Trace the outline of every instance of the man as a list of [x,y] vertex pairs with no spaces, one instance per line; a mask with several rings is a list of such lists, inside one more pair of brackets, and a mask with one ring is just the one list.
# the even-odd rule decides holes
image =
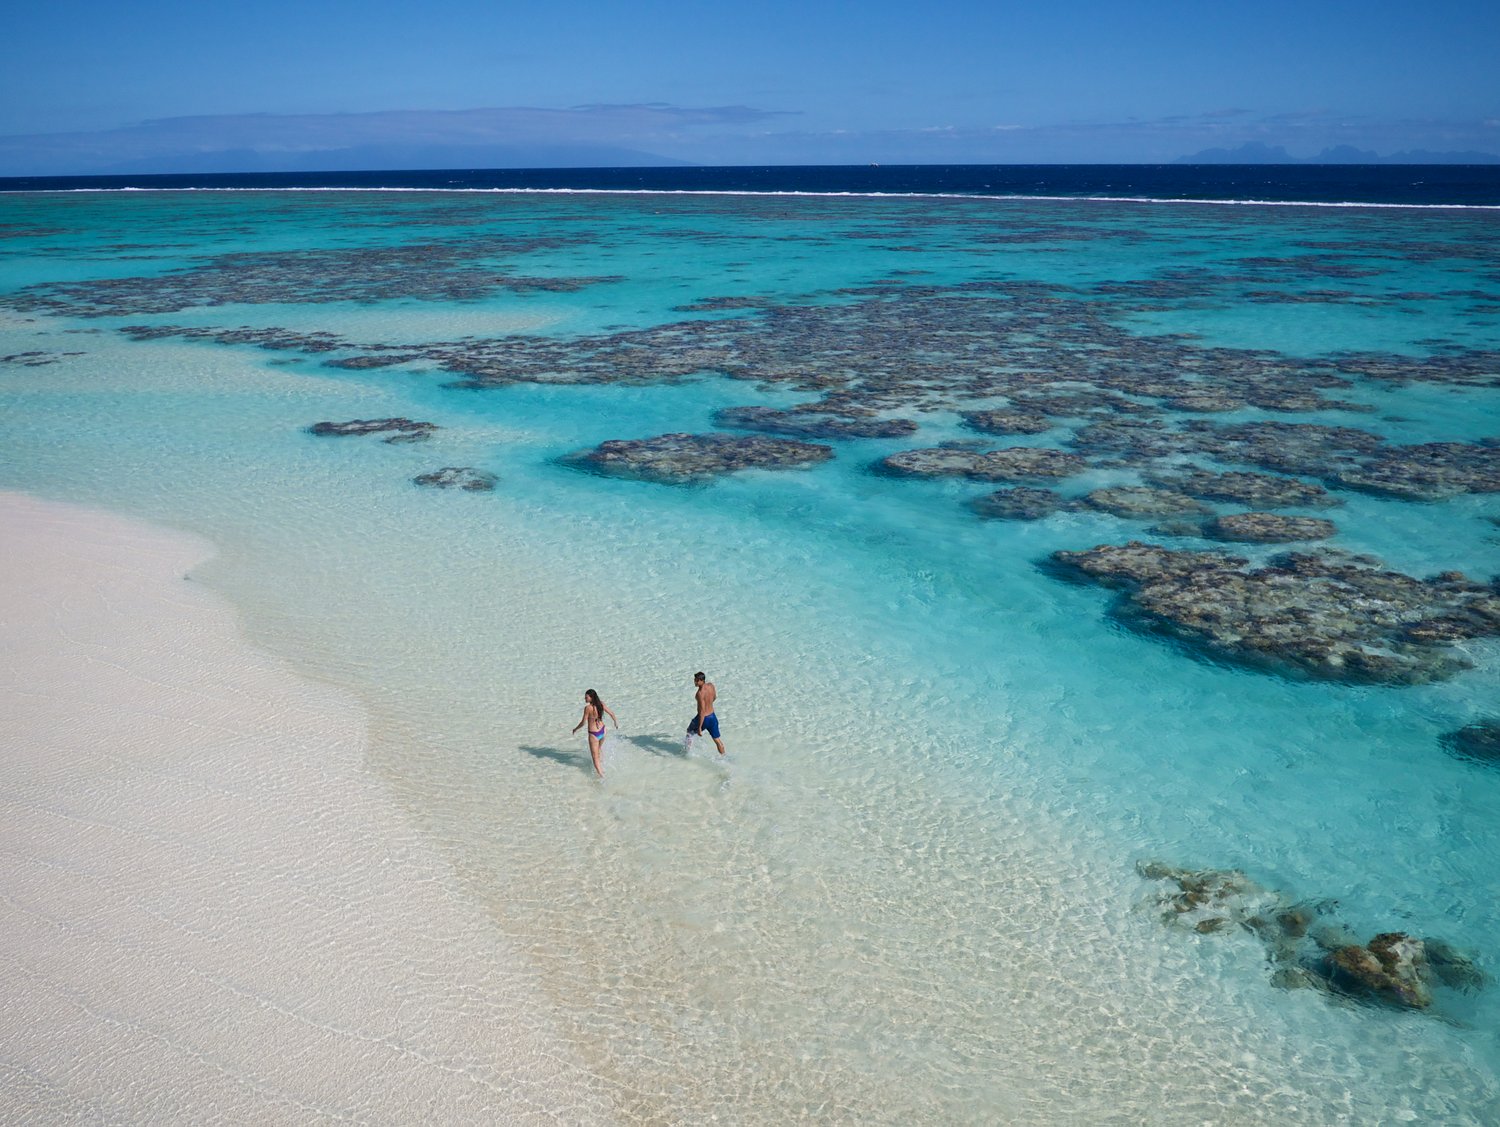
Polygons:
[[720,736],[719,726],[715,713],[716,689],[713,683],[707,681],[704,672],[698,671],[694,676],[697,713],[688,726],[687,732],[688,736],[701,735],[706,731],[713,739],[720,755],[725,754],[725,748]]

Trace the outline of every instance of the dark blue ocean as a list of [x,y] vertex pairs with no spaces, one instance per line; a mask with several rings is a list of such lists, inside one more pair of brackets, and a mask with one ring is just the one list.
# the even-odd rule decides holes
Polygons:
[[1459,206],[1500,206],[1500,165],[961,165],[869,166],[691,167],[560,169],[478,169],[0,178],[0,191],[216,188],[220,189],[349,188],[568,190],[902,194],[952,194],[970,196],[1062,197]]

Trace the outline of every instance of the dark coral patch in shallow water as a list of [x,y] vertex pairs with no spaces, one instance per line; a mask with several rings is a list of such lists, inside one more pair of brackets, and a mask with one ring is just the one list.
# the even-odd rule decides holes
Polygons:
[[32,368],[48,366],[58,363],[64,358],[85,355],[81,351],[55,352],[40,350],[31,350],[0,356],[0,364]]
[[1036,487],[1018,486],[999,490],[972,500],[969,505],[975,513],[985,518],[1028,521],[1043,519],[1055,513],[1070,511],[1075,507],[1075,503],[1051,490]]
[[1102,488],[1087,494],[1083,500],[1086,506],[1095,510],[1126,518],[1148,518],[1164,516],[1205,515],[1212,510],[1208,506],[1185,494],[1169,490],[1139,486]]
[[594,448],[565,457],[564,463],[599,474],[674,484],[693,483],[745,469],[779,469],[805,467],[832,458],[831,447],[793,440],[755,435],[702,434],[672,433],[644,439],[607,441]]
[[927,477],[965,477],[975,480],[990,481],[1063,478],[1078,473],[1087,468],[1087,462],[1079,455],[1049,448],[1014,447],[988,451],[978,451],[955,446],[939,447],[904,451],[888,456],[875,465],[879,472],[894,476]]
[[1482,720],[1445,734],[1442,738],[1443,745],[1455,756],[1484,764],[1500,766],[1500,719]]
[[1169,473],[1155,475],[1151,479],[1155,484],[1206,500],[1229,502],[1268,507],[1330,506],[1342,503],[1319,485],[1294,478],[1247,471],[1212,472],[1194,467],[1188,467]]
[[1079,473],[1088,468],[1088,464],[1080,455],[1055,449],[1038,447],[1009,447],[981,454],[967,475],[977,480],[992,481],[1065,478]]
[[1453,572],[1424,580],[1381,568],[1375,560],[1329,551],[1285,554],[1262,568],[1249,568],[1247,560],[1214,552],[1189,552],[1133,541],[1127,544],[1053,553],[1051,565],[1069,574],[1124,591],[1115,613],[1130,624],[1180,640],[1203,655],[1281,672],[1337,682],[1411,684],[1443,679],[1470,665],[1444,643],[1500,634],[1500,586],[1475,582]]
[[1346,488],[1406,500],[1437,500],[1463,493],[1500,493],[1500,452],[1488,440],[1480,443],[1436,442],[1410,446],[1391,447],[1349,469],[1342,470],[1329,477],[1330,483]]
[[1038,434],[1049,430],[1058,424],[1044,414],[1030,411],[992,409],[962,413],[962,422],[971,429],[986,434],[999,435],[1022,434]]
[[1421,938],[1402,932],[1383,932],[1364,942],[1333,915],[1337,901],[1298,901],[1281,891],[1261,886],[1239,870],[1187,870],[1154,861],[1137,864],[1139,875],[1167,886],[1153,898],[1164,924],[1203,935],[1225,932],[1247,932],[1261,941],[1273,970],[1271,982],[1282,989],[1310,988],[1331,994],[1408,1009],[1427,1009],[1435,1003],[1440,986],[1467,993],[1483,989],[1488,980],[1474,955],[1436,937]]
[[11,295],[5,300],[12,308],[88,317],[174,312],[183,309],[231,304],[370,302],[393,300],[454,301],[474,300],[496,292],[568,292],[618,278],[529,276],[502,270],[483,263],[578,242],[568,238],[510,238],[494,235],[434,242],[350,248],[245,252],[217,255],[193,266],[156,275],[36,284]]
[[1340,468],[1358,465],[1361,457],[1372,454],[1385,444],[1380,435],[1356,428],[1270,420],[1227,425],[1194,418],[1186,423],[1182,442],[1185,449],[1211,456],[1222,462],[1248,464],[1285,473],[1323,476]]
[[497,476],[492,473],[472,467],[443,467],[443,468],[418,475],[413,480],[416,485],[432,488],[451,489],[473,492],[488,492],[494,489],[498,481]]
[[385,442],[394,444],[425,441],[439,428],[433,423],[413,420],[403,417],[386,418],[340,422],[325,421],[316,423],[308,428],[309,433],[322,437],[361,436],[375,434],[385,434]]
[[1320,518],[1292,517],[1262,512],[1244,512],[1219,516],[1204,526],[1205,535],[1218,540],[1249,543],[1283,543],[1327,539],[1337,532],[1336,526],[1330,521]]
[[[227,345],[250,345],[273,351],[289,351],[316,354],[338,351],[352,346],[337,334],[321,331],[304,332],[276,327],[253,327],[245,326],[234,328],[187,327],[167,325],[128,325],[118,330],[130,339],[140,341],[167,339],[204,340]],[[365,346],[373,350],[384,346]]]
[[715,424],[731,428],[818,439],[889,438],[907,436],[917,431],[918,425],[909,419],[857,418],[843,418],[812,411],[797,409],[784,410],[766,407],[733,407],[715,412]]

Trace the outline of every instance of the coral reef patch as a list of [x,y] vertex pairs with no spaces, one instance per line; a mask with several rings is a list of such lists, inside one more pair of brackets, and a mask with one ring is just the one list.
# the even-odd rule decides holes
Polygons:
[[240,252],[212,256],[187,267],[153,275],[41,283],[23,288],[5,299],[11,309],[84,317],[99,317],[177,312],[184,309],[233,304],[372,302],[393,300],[470,301],[498,292],[568,292],[619,279],[612,277],[552,277],[509,274],[488,263],[580,242],[579,237],[515,238],[489,234],[467,238],[380,246]]
[[1151,518],[1163,516],[1204,515],[1212,511],[1209,506],[1181,492],[1144,486],[1126,486],[1095,490],[1084,497],[1083,502],[1088,508],[1126,518]]
[[1071,511],[1076,507],[1074,502],[1051,490],[1035,487],[1019,486],[1002,489],[972,500],[969,505],[975,513],[985,518],[1029,521],[1039,520],[1058,512]]
[[917,431],[918,426],[913,420],[898,418],[836,417],[828,414],[797,409],[785,410],[766,407],[736,407],[723,409],[715,413],[714,422],[723,427],[818,439],[889,438],[909,436]]
[[1475,582],[1456,572],[1424,580],[1381,568],[1379,560],[1326,550],[1284,554],[1255,569],[1244,559],[1210,551],[1181,551],[1133,540],[1127,544],[1053,553],[1049,568],[1123,591],[1114,613],[1126,623],[1175,638],[1202,655],[1291,675],[1355,683],[1414,684],[1446,678],[1471,664],[1446,645],[1459,640],[1500,634],[1500,585]]
[[0,356],[0,364],[32,368],[47,366],[58,363],[64,358],[85,355],[81,351],[53,352],[42,350],[29,350]]
[[444,467],[439,469],[418,475],[412,480],[419,486],[444,489],[456,489],[472,492],[488,492],[493,490],[498,482],[497,476],[492,473],[472,467]]
[[1205,533],[1211,538],[1224,541],[1252,543],[1284,543],[1325,539],[1334,535],[1337,530],[1333,522],[1319,518],[1285,516],[1272,513],[1251,511],[1217,516],[1204,526]]
[[964,425],[978,432],[991,435],[1038,434],[1049,430],[1058,424],[1044,414],[1014,410],[992,409],[986,410],[963,412],[961,416]]
[[1340,487],[1406,500],[1433,501],[1464,493],[1500,493],[1500,450],[1492,440],[1478,443],[1438,442],[1389,448],[1351,468],[1334,474],[1329,480]]
[[1204,500],[1252,505],[1261,508],[1331,506],[1343,503],[1320,485],[1295,478],[1248,471],[1213,472],[1193,467],[1150,476],[1151,483]]
[[875,466],[879,472],[892,476],[931,477],[959,476],[981,481],[991,481],[1062,478],[1076,474],[1087,468],[1087,461],[1077,454],[1049,448],[1013,447],[987,451],[978,451],[955,445],[904,451],[885,457]]
[[403,416],[377,419],[360,419],[341,422],[321,421],[307,428],[309,433],[319,436],[362,436],[374,434],[385,434],[385,442],[395,444],[425,441],[439,428],[434,423],[412,420]]
[[722,475],[747,469],[780,469],[805,467],[833,458],[832,447],[789,439],[749,435],[671,433],[643,439],[606,441],[591,450],[580,451],[563,459],[564,463],[599,474],[673,484],[700,483]]
[[1205,935],[1221,932],[1245,932],[1261,940],[1272,968],[1271,984],[1285,989],[1312,988],[1334,995],[1406,1009],[1427,1009],[1433,1005],[1435,987],[1474,993],[1489,981],[1473,955],[1439,938],[1420,938],[1401,932],[1383,932],[1364,942],[1333,916],[1336,901],[1296,901],[1285,893],[1258,885],[1239,870],[1187,870],[1155,861],[1138,863],[1137,870],[1142,877],[1168,886],[1151,898],[1165,925]]

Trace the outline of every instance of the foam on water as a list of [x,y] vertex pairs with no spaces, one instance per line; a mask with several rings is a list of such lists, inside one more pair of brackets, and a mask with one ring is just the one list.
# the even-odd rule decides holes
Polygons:
[[[1500,664],[1493,643],[1470,644],[1477,669],[1447,683],[1407,689],[1313,685],[1211,665],[1109,624],[1101,592],[1059,584],[1033,566],[1039,556],[1134,534],[1127,522],[1073,513],[1038,525],[978,523],[961,508],[975,486],[885,480],[862,467],[909,442],[850,442],[833,463],[799,475],[750,474],[697,490],[596,478],[557,467],[555,457],[609,437],[705,429],[716,407],[788,399],[723,379],[667,387],[519,387],[479,394],[447,391],[408,371],[347,374],[194,343],[129,344],[42,318],[5,325],[5,351],[81,346],[89,355],[4,374],[3,483],[135,512],[210,535],[222,555],[195,575],[233,597],[253,638],[361,695],[372,711],[372,764],[507,940],[538,966],[555,1018],[628,1119],[781,1122],[798,1114],[870,1122],[1486,1121],[1500,1113],[1495,991],[1457,1000],[1447,1022],[1272,988],[1262,946],[1250,937],[1163,930],[1136,860],[1245,869],[1262,882],[1311,899],[1333,897],[1361,936],[1397,926],[1475,946],[1494,967],[1500,784],[1439,750],[1436,736],[1500,697]],[[602,217],[576,201],[590,225],[622,224],[600,273],[638,275],[655,238],[668,275],[614,296],[545,297],[573,312],[546,333],[664,317],[684,297],[723,292],[715,275],[754,241],[729,213],[704,213],[700,264],[679,257],[685,243],[627,209]],[[1348,494],[1336,543],[1381,552],[1399,569],[1493,571],[1481,497],[1424,507]],[[798,294],[918,255],[800,245],[769,220],[782,242],[745,272]],[[316,418],[427,418],[446,428],[431,446],[311,438],[300,430]],[[1408,440],[1492,433],[1464,399],[1443,412],[1441,388],[1379,393],[1406,407]],[[728,758],[682,743],[697,668],[718,681]],[[597,687],[623,723],[608,736],[602,785],[572,727],[583,687]],[[440,462],[478,465],[501,475],[493,497],[421,491],[409,479]],[[367,328],[330,306],[306,305],[303,323],[370,340]],[[1068,274],[1077,256],[1029,253],[1006,268]],[[486,303],[523,320],[531,298]],[[942,245],[923,264],[962,274]],[[281,308],[254,307],[261,324],[285,324]],[[961,433],[935,417],[933,438]],[[1108,262],[1075,267],[1108,278]]]

